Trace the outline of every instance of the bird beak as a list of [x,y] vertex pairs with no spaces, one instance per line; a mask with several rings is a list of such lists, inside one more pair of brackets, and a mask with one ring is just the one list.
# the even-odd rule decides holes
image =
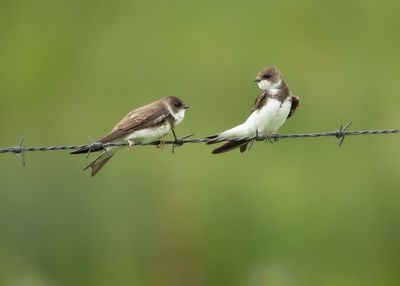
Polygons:
[[191,107],[187,105],[186,106],[185,104],[184,109],[189,109]]
[[261,81],[261,79],[262,78],[258,77],[253,81],[257,83]]

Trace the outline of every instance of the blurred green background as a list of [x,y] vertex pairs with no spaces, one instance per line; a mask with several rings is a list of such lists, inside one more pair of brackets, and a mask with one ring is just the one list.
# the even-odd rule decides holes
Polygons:
[[[93,179],[81,169],[91,161],[83,156],[71,156],[66,152],[27,153],[27,167],[11,154],[0,155],[0,285],[112,285],[167,286],[192,285],[297,286],[400,285],[400,240],[399,135],[349,137],[339,149],[334,138],[283,140],[274,145],[258,142],[248,153],[233,152],[217,156],[211,155],[212,146],[197,144],[183,146],[172,156],[170,148],[143,147],[121,152]],[[105,134],[130,110],[168,95],[179,96],[192,106],[176,133],[181,136],[195,132],[197,137],[213,134],[239,123],[246,118],[259,91],[252,81],[261,68],[275,64],[283,73],[292,90],[303,101],[297,112],[281,129],[281,134],[336,130],[340,124],[351,120],[353,129],[399,128],[400,5],[398,1],[47,1],[2,0],[0,4],[0,146],[16,145],[22,135],[26,137],[26,146],[45,145],[84,144]]]

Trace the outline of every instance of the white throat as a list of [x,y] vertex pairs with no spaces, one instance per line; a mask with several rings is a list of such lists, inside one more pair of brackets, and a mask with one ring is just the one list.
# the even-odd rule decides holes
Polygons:
[[270,81],[263,79],[265,80],[261,80],[258,84],[259,88],[264,91],[268,91],[271,95],[275,95],[279,93],[282,82],[282,80],[279,80],[279,81],[275,83],[271,83]]
[[167,106],[168,109],[170,113],[174,118],[176,120],[175,125],[177,125],[182,122],[182,121],[184,118],[185,114],[185,110],[184,108],[180,109],[176,112],[173,111],[170,107],[171,106]]

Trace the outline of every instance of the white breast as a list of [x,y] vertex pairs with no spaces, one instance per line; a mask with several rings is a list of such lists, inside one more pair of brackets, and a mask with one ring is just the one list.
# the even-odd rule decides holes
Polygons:
[[176,113],[170,113],[174,116],[175,120],[176,120],[175,125],[177,125],[182,122],[183,118],[184,120],[185,113],[185,109],[181,109]]
[[271,98],[267,99],[266,105],[260,109],[252,113],[246,121],[245,124],[254,130],[257,130],[265,135],[271,134],[276,132],[283,124],[286,120],[291,108],[291,100],[289,96],[282,104],[279,100]]

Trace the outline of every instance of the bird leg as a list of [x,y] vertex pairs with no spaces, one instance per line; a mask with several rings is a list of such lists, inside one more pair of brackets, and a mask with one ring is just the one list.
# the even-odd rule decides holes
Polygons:
[[155,146],[158,148],[164,148],[165,144],[164,141],[164,136],[166,135],[164,135],[159,139],[159,143]]
[[266,143],[268,141],[271,143],[275,143],[270,139],[272,138],[267,135],[262,134],[264,135],[261,136],[265,139]]
[[174,144],[176,148],[177,147],[181,145],[179,142],[175,132],[172,128],[173,137],[174,135],[174,142],[175,140]]
[[183,144],[182,140],[179,141],[173,128],[172,131],[174,138],[174,142],[172,146],[172,151],[173,155],[175,151],[175,148],[181,146]]
[[[268,140],[270,143],[275,143],[271,140],[272,138],[267,135],[264,134],[259,132],[257,128],[256,133],[256,139],[260,137],[264,139],[267,143]],[[277,141],[275,140],[274,140],[275,142]]]
[[126,140],[128,141],[128,149],[131,150],[132,150],[135,144],[131,139]]
[[[266,141],[264,142],[270,141],[268,142],[275,143],[273,142],[272,141],[271,139],[273,139],[267,135],[264,134],[257,130],[259,129],[256,129],[256,130],[256,136],[253,140],[253,141],[259,139],[257,138],[262,138]],[[274,139],[275,142],[278,140]]]

